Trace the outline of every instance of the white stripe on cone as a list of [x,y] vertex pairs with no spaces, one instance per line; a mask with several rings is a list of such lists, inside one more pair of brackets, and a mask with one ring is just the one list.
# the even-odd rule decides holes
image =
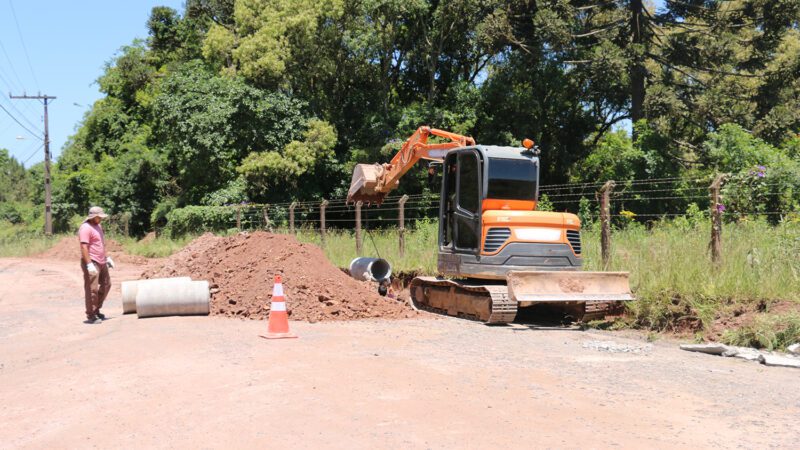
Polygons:
[[271,305],[271,311],[275,311],[277,312],[282,311],[286,311],[286,306],[285,302],[272,302]]
[[282,284],[275,284],[274,286],[273,293],[273,297],[283,297],[284,295]]

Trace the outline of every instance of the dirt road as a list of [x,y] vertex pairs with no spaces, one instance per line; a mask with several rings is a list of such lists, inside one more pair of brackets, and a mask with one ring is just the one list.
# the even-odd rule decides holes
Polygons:
[[[230,447],[346,448],[629,447],[735,447],[752,448],[795,447],[800,436],[796,421],[800,414],[799,371],[682,352],[672,342],[647,343],[613,334],[539,329],[526,326],[492,327],[455,319],[305,323],[291,323],[300,340],[266,341],[257,336],[266,329],[264,322],[205,317],[142,319],[121,315],[118,281],[136,276],[142,269],[130,266],[112,273],[116,284],[105,312],[113,318],[97,326],[82,324],[81,283],[77,263],[28,259],[0,259],[0,448],[153,447],[211,448]],[[599,340],[642,349],[640,353],[612,353],[594,348]]]

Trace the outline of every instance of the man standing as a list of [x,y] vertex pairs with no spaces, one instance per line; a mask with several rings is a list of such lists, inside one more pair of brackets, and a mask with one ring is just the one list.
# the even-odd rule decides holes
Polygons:
[[107,216],[100,207],[90,207],[88,216],[79,228],[78,235],[82,254],[81,264],[84,280],[85,305],[87,319],[85,323],[92,324],[102,323],[106,316],[100,312],[104,301],[110,290],[111,282],[108,267],[114,267],[113,259],[106,256],[104,244],[104,233],[100,222]]

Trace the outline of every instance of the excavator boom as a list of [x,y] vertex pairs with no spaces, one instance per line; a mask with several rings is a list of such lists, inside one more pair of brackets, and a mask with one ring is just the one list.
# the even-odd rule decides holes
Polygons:
[[[401,148],[388,164],[360,164],[356,165],[347,198],[347,202],[381,203],[387,194],[398,186],[400,178],[406,173],[421,159],[441,161],[448,152],[454,149],[475,145],[474,139],[446,131],[423,126],[417,129],[413,135],[406,140]],[[429,144],[428,139],[431,135],[446,139],[448,142]]]

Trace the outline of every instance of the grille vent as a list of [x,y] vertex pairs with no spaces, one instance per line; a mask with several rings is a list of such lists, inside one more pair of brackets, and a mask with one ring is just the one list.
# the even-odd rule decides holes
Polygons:
[[509,239],[511,232],[509,228],[490,228],[487,232],[484,245],[484,252],[491,253],[496,251]]
[[581,240],[579,231],[571,230],[566,230],[567,238],[576,254],[581,254]]

